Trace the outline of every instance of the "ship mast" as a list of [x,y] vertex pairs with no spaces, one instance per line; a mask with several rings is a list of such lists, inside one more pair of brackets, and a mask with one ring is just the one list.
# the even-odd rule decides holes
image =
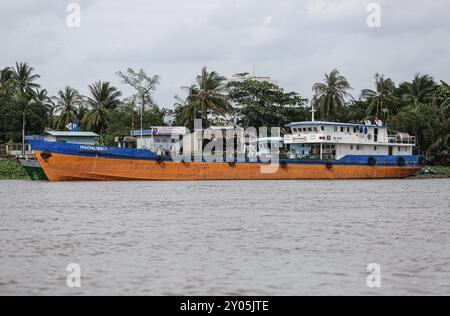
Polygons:
[[316,111],[313,104],[312,107],[312,108],[310,112],[312,113],[312,122],[315,122],[315,112],[316,114],[317,110]]

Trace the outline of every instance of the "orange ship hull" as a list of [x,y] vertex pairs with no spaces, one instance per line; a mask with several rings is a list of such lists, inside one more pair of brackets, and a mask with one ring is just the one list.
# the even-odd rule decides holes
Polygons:
[[370,166],[348,165],[336,165],[330,168],[323,164],[288,164],[284,169],[280,166],[274,169],[274,173],[266,173],[261,169],[268,166],[256,163],[241,163],[231,166],[227,163],[194,162],[190,163],[174,162],[159,162],[150,160],[120,159],[98,157],[76,156],[54,153],[50,159],[43,159],[40,151],[35,151],[36,156],[50,181],[65,181],[98,180],[106,181],[119,180],[146,180],[185,181],[208,180],[297,180],[308,179],[312,180],[327,179],[396,179],[408,177],[419,171],[422,167],[414,166]]

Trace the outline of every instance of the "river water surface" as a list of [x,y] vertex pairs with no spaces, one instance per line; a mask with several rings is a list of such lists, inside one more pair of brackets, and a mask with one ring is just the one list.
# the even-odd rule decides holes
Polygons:
[[[0,295],[268,295],[415,295],[450,294],[450,182],[447,178],[434,180],[226,182],[98,182],[61,183],[18,181],[0,181]],[[81,288],[70,288],[66,285],[67,265],[77,263],[81,268]],[[367,283],[367,265],[377,263],[381,268],[381,288],[368,288]]]

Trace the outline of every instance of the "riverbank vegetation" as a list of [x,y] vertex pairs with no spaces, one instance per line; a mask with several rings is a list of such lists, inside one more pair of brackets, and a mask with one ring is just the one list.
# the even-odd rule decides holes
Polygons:
[[450,175],[450,166],[431,166],[432,170],[436,172],[436,175],[444,177],[449,177]]
[[23,168],[17,162],[10,160],[0,160],[0,180],[11,179],[28,179],[28,177]]
[[336,69],[324,76],[324,81],[312,84],[313,97],[310,101],[294,91],[287,91],[271,81],[254,80],[246,74],[240,74],[239,80],[229,80],[216,72],[203,68],[198,76],[175,96],[173,104],[159,105],[154,102],[153,96],[161,79],[158,75],[148,76],[144,70],[129,69],[116,73],[122,82],[134,90],[133,94],[126,96],[108,81],[98,81],[88,85],[88,94],[84,96],[75,87],[65,86],[52,97],[39,83],[40,77],[32,67],[25,63],[17,63],[13,66],[2,69],[0,75],[0,144],[10,141],[19,142],[22,136],[22,130],[25,125],[26,134],[41,134],[46,129],[65,130],[70,122],[78,122],[82,130],[95,131],[101,135],[101,144],[114,145],[114,136],[127,135],[130,130],[139,128],[141,112],[143,127],[166,125],[182,125],[192,128],[195,119],[202,119],[203,126],[220,125],[234,125],[244,127],[278,127],[294,121],[310,120],[312,105],[318,111],[316,119],[358,123],[379,118],[388,123],[392,132],[401,131],[417,136],[419,152],[429,161],[435,164],[450,165],[450,85],[444,81],[436,82],[432,76],[418,73],[412,80],[396,84],[388,76],[375,74],[373,87],[368,87],[359,92],[352,89],[350,81]]

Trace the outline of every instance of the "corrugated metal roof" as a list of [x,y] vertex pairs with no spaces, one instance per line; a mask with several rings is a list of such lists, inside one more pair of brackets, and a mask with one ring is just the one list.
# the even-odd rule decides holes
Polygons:
[[55,131],[48,131],[44,133],[44,135],[48,135],[60,137],[98,137],[99,135],[95,133],[91,132],[73,132]]

